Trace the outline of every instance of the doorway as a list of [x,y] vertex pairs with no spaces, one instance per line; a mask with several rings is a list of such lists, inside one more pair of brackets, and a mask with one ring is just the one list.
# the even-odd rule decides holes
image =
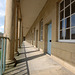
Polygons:
[[52,25],[51,22],[48,26],[48,40],[47,49],[47,53],[51,55],[51,43],[52,31]]
[[38,49],[38,30],[36,30],[36,46]]

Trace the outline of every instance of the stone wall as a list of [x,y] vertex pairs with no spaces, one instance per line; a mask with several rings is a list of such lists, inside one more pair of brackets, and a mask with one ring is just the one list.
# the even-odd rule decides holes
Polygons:
[[[44,50],[42,51],[47,52],[47,25],[51,23],[52,23],[52,39],[51,54],[55,56],[56,56],[61,59],[69,63],[70,64],[75,66],[75,43],[69,43],[65,42],[67,43],[63,42],[58,42],[58,5],[60,1],[61,0],[47,0],[47,1],[44,7],[38,16],[31,28],[26,36],[26,42],[27,40],[30,44],[31,42],[31,40],[33,41],[33,45],[36,46],[36,38],[34,41],[34,39],[32,40],[32,33],[30,32],[34,30],[35,27],[35,34],[37,29],[39,33],[38,35],[39,37],[38,37],[38,41],[39,47],[37,48]],[[40,36],[40,26],[39,28],[40,24],[39,24],[42,18],[43,20],[43,41],[40,41],[40,38],[39,40]],[[33,33],[34,35],[34,32]]]

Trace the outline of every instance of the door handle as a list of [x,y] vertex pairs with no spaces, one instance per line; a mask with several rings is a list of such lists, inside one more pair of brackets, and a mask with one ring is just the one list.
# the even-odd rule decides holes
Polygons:
[[51,43],[51,40],[50,41]]

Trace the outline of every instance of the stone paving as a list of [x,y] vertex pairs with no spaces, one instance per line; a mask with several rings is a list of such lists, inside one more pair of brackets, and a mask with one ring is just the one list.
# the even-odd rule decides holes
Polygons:
[[51,58],[50,59],[50,55],[49,57],[48,55],[43,53],[43,52],[38,50],[38,49],[33,47],[33,46],[26,42],[23,42],[21,50],[20,48],[19,51],[20,55],[15,57],[17,59],[17,63],[18,63],[16,67],[11,66],[13,67],[8,66],[10,67],[8,68],[7,68],[4,74],[5,75],[75,75],[75,74],[74,74],[65,68],[61,65]]

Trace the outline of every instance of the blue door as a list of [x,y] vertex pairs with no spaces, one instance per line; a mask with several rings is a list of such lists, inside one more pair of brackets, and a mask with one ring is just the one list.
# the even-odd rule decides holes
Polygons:
[[51,38],[52,28],[52,24],[49,24],[48,27],[48,43],[47,47],[48,45],[47,49],[47,53],[51,55]]

